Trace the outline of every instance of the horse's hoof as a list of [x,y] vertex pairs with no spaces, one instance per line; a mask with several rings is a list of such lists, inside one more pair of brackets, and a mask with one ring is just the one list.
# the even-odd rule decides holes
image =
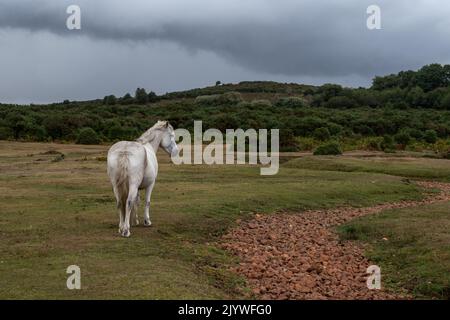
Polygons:
[[130,231],[128,230],[123,230],[121,234],[123,238],[124,237],[126,238],[130,237]]
[[148,226],[152,226],[150,225],[152,224],[150,220],[145,219],[144,221],[144,225],[148,227]]

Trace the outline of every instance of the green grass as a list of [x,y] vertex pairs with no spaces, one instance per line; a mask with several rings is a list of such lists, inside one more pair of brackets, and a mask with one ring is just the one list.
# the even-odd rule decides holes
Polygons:
[[[130,239],[121,238],[117,232],[118,219],[110,184],[106,174],[105,163],[96,159],[106,154],[105,146],[85,146],[0,142],[0,204],[2,211],[0,218],[0,298],[48,299],[82,298],[191,299],[242,298],[246,289],[242,279],[226,270],[236,262],[235,258],[219,249],[215,243],[221,234],[239,218],[250,218],[254,212],[271,213],[281,209],[296,211],[314,208],[329,208],[339,206],[367,206],[385,202],[421,198],[421,193],[416,186],[400,177],[376,173],[327,171],[300,167],[282,166],[277,176],[259,176],[259,168],[248,166],[176,166],[168,163],[167,154],[160,154],[160,171],[152,199],[151,214],[153,224],[152,228],[132,227]],[[66,289],[66,267],[73,264],[81,266],[82,288],[79,292]],[[53,156],[46,157],[41,154],[51,147],[67,155],[64,160],[52,163]],[[422,163],[410,162],[410,168],[421,167]]]
[[392,157],[385,155],[386,156],[366,157],[351,157],[347,156],[337,157],[312,157],[308,156],[292,160],[286,163],[285,166],[291,168],[299,168],[322,171],[326,170],[330,171],[380,173],[412,178],[429,179],[444,181],[450,181],[450,160],[440,159],[401,157]]
[[449,203],[441,203],[432,205],[406,209],[387,210],[377,215],[360,218],[338,228],[343,239],[358,240],[370,244],[367,251],[367,257],[381,267],[383,284],[395,290],[408,289],[416,298],[427,298],[450,299],[450,216]]

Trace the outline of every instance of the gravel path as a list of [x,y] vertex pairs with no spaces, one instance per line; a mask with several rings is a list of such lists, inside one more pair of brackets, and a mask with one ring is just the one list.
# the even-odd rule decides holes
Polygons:
[[366,283],[367,278],[366,269],[371,263],[364,256],[364,249],[355,242],[349,241],[340,242],[338,235],[333,231],[334,227],[357,217],[378,213],[386,209],[411,207],[443,201],[450,201],[450,184],[434,182],[417,182],[424,188],[436,188],[442,191],[419,201],[404,201],[363,208],[343,208],[328,210],[317,210],[294,214],[282,213],[271,215],[262,215],[256,214],[254,219],[239,222],[237,227],[230,230],[222,239],[221,246],[239,257],[241,262],[233,271],[245,276],[249,286],[257,297],[264,299],[404,299],[409,297],[389,293],[384,290],[368,290]]

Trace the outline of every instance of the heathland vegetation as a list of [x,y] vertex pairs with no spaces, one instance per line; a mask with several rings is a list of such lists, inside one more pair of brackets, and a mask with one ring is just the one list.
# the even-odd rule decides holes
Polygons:
[[22,105],[0,104],[0,139],[7,140],[76,142],[82,144],[108,143],[122,139],[133,139],[159,119],[167,119],[175,126],[193,130],[193,120],[203,120],[203,128],[216,128],[222,130],[229,128],[280,128],[281,151],[297,151],[314,150],[323,145],[319,152],[359,149],[376,150],[391,152],[400,149],[415,151],[428,151],[436,157],[450,157],[450,65],[430,64],[417,71],[405,71],[387,76],[375,77],[370,88],[348,88],[333,84],[313,86],[290,83],[262,82],[243,82],[236,84],[222,84],[218,80],[215,86],[159,95],[139,87],[133,96],[128,93],[121,97],[110,95],[98,100],[86,101],[67,101],[43,105]]

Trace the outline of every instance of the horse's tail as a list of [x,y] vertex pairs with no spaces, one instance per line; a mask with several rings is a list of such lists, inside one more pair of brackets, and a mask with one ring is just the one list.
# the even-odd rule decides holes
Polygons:
[[119,194],[121,207],[122,206],[125,210],[128,195],[129,191],[129,183],[128,174],[129,160],[128,155],[130,154],[126,151],[124,151],[119,153],[118,160],[118,173],[116,177],[116,186]]

